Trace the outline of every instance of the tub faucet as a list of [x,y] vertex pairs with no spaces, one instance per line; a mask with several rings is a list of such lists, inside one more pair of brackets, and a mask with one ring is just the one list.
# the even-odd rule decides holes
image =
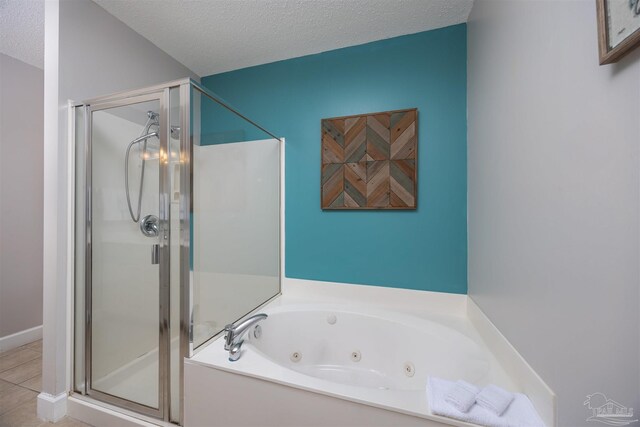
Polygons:
[[225,342],[224,349],[229,351],[229,361],[237,361],[240,357],[240,353],[243,342],[242,337],[245,332],[262,320],[268,318],[267,314],[262,313],[251,316],[237,325],[231,324],[226,325],[224,329],[225,333]]

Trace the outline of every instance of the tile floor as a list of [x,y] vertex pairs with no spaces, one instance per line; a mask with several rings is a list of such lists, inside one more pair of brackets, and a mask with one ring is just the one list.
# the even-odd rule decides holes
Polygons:
[[54,424],[40,420],[36,415],[36,397],[41,387],[42,341],[40,340],[20,347],[0,353],[0,427],[37,427],[46,426],[69,427],[82,427],[88,425],[67,417]]

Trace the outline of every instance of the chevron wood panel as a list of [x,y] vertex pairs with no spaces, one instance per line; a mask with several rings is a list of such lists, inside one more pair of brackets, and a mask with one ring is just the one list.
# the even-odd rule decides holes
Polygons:
[[344,142],[345,146],[344,153],[344,161],[347,163],[356,163],[364,160],[366,152],[366,124],[367,122],[365,117],[356,117],[352,118],[344,119],[345,133]]
[[321,208],[326,209],[416,209],[417,155],[417,109],[409,109],[326,119],[321,120],[322,171],[321,176]]
[[390,121],[391,123],[391,159],[414,159],[415,157],[417,143],[416,122],[416,110],[408,110],[408,111],[392,113]]
[[389,206],[389,190],[390,186],[389,171],[389,160],[385,160],[381,161],[373,161],[367,162],[367,207],[384,208]]
[[368,161],[379,160],[386,160],[390,158],[390,131],[389,127],[390,121],[390,115],[386,113],[381,114],[369,115],[366,118],[367,127],[366,128],[366,140],[367,138],[366,152]]
[[336,119],[332,120],[322,120],[322,163],[340,163],[344,162],[344,120]]
[[322,170],[322,205],[331,208],[344,207],[344,177],[343,164],[336,163],[324,164]]
[[404,159],[402,160],[390,160],[390,204],[394,207],[415,207],[415,184],[414,180],[415,172],[415,159]]
[[358,163],[348,163],[344,165],[344,180],[345,202],[345,207],[356,208],[366,207],[367,203],[367,186],[366,175],[367,167],[366,162],[360,162]]

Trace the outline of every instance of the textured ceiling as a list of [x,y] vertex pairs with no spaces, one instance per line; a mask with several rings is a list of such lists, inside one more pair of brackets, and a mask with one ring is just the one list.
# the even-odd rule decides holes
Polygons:
[[217,73],[325,51],[466,22],[474,0],[134,0],[93,0],[98,4],[200,76],[204,76]]
[[0,0],[0,52],[42,69],[44,65],[44,0]]
[[[199,75],[204,76],[221,72],[325,51],[466,22],[474,0],[93,0],[102,7]],[[42,69],[44,62],[44,0],[0,0],[0,52]]]

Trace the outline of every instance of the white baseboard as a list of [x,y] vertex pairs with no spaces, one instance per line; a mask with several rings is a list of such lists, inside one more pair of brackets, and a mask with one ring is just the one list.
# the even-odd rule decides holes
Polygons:
[[12,334],[4,337],[0,337],[0,352],[7,351],[38,340],[42,338],[42,325],[35,327]]
[[42,392],[37,396],[37,416],[41,419],[51,422],[57,422],[65,416],[67,411],[67,393],[62,393],[55,396]]

